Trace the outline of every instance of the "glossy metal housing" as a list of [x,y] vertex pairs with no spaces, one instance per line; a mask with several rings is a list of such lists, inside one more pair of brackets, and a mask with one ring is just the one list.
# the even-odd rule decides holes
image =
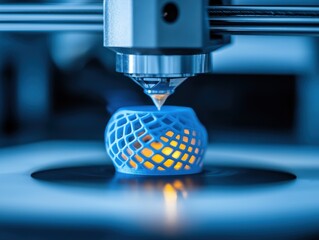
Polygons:
[[118,53],[116,58],[117,62],[116,69],[118,71],[132,76],[157,77],[186,77],[193,76],[197,74],[210,72],[212,70],[211,59],[210,54],[182,55],[142,55],[124,54]]

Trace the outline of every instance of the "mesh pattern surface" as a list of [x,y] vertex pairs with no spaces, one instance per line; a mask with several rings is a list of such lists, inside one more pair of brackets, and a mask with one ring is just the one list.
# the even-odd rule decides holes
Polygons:
[[147,175],[172,175],[197,173],[201,171],[203,163],[203,158],[207,143],[207,134],[205,128],[201,125],[192,109],[181,107],[164,107],[161,111],[157,111],[154,107],[132,107],[121,109],[116,112],[108,123],[105,133],[106,146],[107,151],[113,162],[117,171],[124,173]]

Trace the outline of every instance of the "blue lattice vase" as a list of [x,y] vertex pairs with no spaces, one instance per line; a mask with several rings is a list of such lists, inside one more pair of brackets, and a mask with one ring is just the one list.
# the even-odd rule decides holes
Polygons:
[[122,173],[144,175],[171,175],[192,174],[201,172],[203,164],[203,158],[207,144],[207,134],[205,129],[199,121],[195,113],[191,108],[170,106],[163,107],[161,111],[151,106],[139,106],[137,107],[128,107],[120,109],[112,116],[106,128],[105,135],[106,148],[109,155],[112,160],[117,171]]

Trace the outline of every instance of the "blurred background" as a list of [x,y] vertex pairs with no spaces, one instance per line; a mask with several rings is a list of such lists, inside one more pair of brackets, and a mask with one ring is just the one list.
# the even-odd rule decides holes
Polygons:
[[[143,93],[142,89],[131,80],[115,72],[115,62],[114,53],[103,47],[102,33],[0,33],[0,146],[5,146],[52,139],[69,139],[73,140],[84,139],[103,141],[103,134],[106,124],[112,113],[122,106],[152,104],[151,100]],[[231,44],[213,53],[214,59],[214,73],[192,78],[185,82],[168,101],[166,104],[188,106],[194,108],[199,118],[208,130],[211,142],[239,142],[297,144],[319,145],[319,81],[318,77],[319,65],[319,42],[316,38],[296,37],[246,36],[233,36]],[[294,4],[311,5],[316,1],[262,1],[236,0],[234,4]],[[57,2],[64,4],[74,3],[75,0],[45,1],[21,0],[20,3]],[[1,0],[0,3],[19,3],[18,1]],[[102,0],[98,1],[81,0],[83,2],[102,3]]]
[[[297,234],[294,239],[318,239],[319,209],[318,205],[319,107],[319,39],[308,37],[267,36],[231,36],[231,43],[213,53],[213,73],[192,78],[183,83],[169,99],[166,104],[192,107],[208,131],[210,146],[206,159],[208,168],[200,175],[192,177],[149,180],[122,177],[114,174],[114,169],[106,164],[106,155],[103,144],[105,127],[112,114],[122,106],[153,104],[141,88],[127,77],[115,72],[115,53],[103,47],[103,32],[0,33],[0,175],[0,239],[67,239],[53,233],[56,226],[62,235],[69,234],[68,226],[75,239],[107,239],[114,235],[114,239],[131,239],[129,234],[134,231],[143,233],[156,229],[145,227],[142,222],[157,227],[173,216],[174,224],[185,234],[184,228],[194,234],[182,239],[201,239],[207,238],[207,232],[219,239],[223,236],[257,236],[250,239],[268,239],[274,234],[282,237]],[[233,0],[233,4],[268,5],[319,5],[319,0]],[[0,0],[0,4],[31,3],[97,3],[102,4],[103,0]],[[47,140],[90,140],[81,142],[54,141],[12,148],[6,147]],[[231,166],[236,168],[212,168],[216,166]],[[164,232],[160,226],[159,239]],[[26,238],[30,234],[37,237]]]

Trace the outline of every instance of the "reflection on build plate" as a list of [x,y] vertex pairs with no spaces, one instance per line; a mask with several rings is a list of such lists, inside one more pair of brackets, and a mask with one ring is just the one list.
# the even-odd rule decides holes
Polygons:
[[140,176],[115,173],[113,166],[107,165],[98,165],[96,166],[78,166],[63,168],[52,169],[34,172],[31,176],[35,179],[48,182],[54,184],[59,184],[70,187],[93,188],[101,191],[116,190],[124,189],[133,193],[150,194],[160,194],[163,198],[164,223],[167,228],[173,229],[178,223],[178,203],[192,196],[193,191],[207,190],[212,192],[230,188],[236,188],[251,189],[288,183],[292,180],[297,179],[295,175],[289,173],[265,169],[260,169],[238,168],[206,166],[205,170],[200,174],[180,176]]

